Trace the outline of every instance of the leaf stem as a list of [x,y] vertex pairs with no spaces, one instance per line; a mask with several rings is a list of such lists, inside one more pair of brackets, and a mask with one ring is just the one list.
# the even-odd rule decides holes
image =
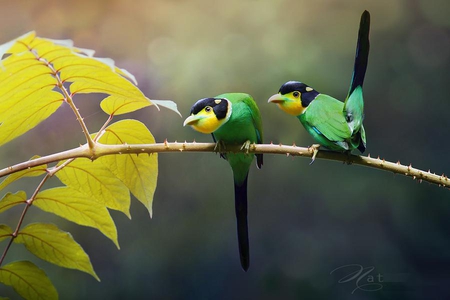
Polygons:
[[41,181],[31,197],[26,201],[25,202],[25,206],[20,217],[17,225],[15,230],[11,235],[11,237],[0,259],[0,266],[1,266],[14,240],[17,236],[19,233],[19,231],[24,220],[26,214],[28,210],[31,206],[35,198],[38,193],[42,188],[44,184],[52,175],[48,172]]
[[57,82],[56,86],[58,87],[63,95],[65,100],[69,105],[74,113],[80,125],[85,136],[90,149],[94,149],[94,142],[90,136],[88,129],[81,115],[80,114],[78,109],[74,103],[71,95],[64,86],[64,83],[59,76],[58,72],[49,61],[38,55],[38,52],[31,48],[27,44],[23,44],[36,58],[38,60],[44,64],[50,69],[52,74]]

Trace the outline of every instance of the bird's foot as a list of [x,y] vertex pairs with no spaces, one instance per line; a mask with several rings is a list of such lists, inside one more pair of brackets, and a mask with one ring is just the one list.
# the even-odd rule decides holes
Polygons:
[[220,140],[216,142],[214,149],[214,151],[220,154],[220,157],[226,159],[225,156],[224,151],[226,150],[226,146],[224,142]]
[[250,140],[248,140],[245,142],[244,143],[240,149],[243,150],[247,151],[246,152],[247,155],[249,152],[249,151],[251,144]]
[[352,163],[351,154],[352,156],[351,151],[352,150],[349,150],[344,152],[347,156],[347,160],[343,162],[345,163],[343,164],[351,165]]
[[219,153],[227,149],[226,148],[226,147],[224,142],[220,140],[216,142],[214,149],[215,152],[219,152]]
[[308,149],[309,151],[313,153],[311,163],[310,161],[310,165],[314,163],[315,159],[321,145],[319,144],[315,144],[311,145]]

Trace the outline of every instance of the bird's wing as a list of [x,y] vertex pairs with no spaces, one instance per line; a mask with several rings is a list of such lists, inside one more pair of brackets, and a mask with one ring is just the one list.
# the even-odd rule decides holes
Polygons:
[[[244,103],[250,108],[251,115],[252,117],[253,125],[255,129],[257,139],[256,142],[258,144],[262,144],[263,142],[263,136],[262,121],[259,109],[256,104],[254,100],[247,97],[243,99]],[[261,154],[256,154],[257,161],[256,161],[258,169],[259,168],[261,168],[263,164],[263,155]]]
[[351,132],[343,114],[343,103],[327,95],[321,94],[313,101],[309,105],[303,116],[304,120],[318,133],[324,135],[329,140],[335,142],[340,142],[346,140],[351,136]]

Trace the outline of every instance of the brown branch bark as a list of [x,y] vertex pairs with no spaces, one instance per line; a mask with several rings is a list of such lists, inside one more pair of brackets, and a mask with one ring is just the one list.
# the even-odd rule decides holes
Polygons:
[[[80,147],[17,164],[0,170],[0,177],[28,168],[67,159],[84,157],[92,160],[105,155],[154,153],[185,152],[215,152],[215,143],[209,143],[186,142],[182,143],[176,142],[171,143],[167,142],[151,144],[115,145],[106,145],[95,142],[93,148],[89,148],[86,144]],[[367,156],[351,155],[323,150],[319,150],[316,159],[322,159],[340,161],[349,164],[362,166],[391,172],[409,177],[415,180],[424,181],[446,188],[450,188],[450,180],[444,174],[439,175],[412,167],[412,165],[403,165],[399,162],[391,162],[383,159]],[[249,153],[279,154],[291,156],[298,156],[311,158],[313,154],[313,150],[309,148],[295,146],[268,144],[257,144],[250,147]],[[227,146],[226,152],[242,152],[241,145]]]

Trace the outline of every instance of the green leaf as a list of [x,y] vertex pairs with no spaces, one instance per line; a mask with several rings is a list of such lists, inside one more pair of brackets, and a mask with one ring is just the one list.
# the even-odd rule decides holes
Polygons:
[[92,227],[97,229],[114,242],[118,249],[119,247],[116,227],[107,209],[104,205],[92,200],[91,198],[80,192],[70,187],[58,187],[39,192],[33,202],[33,205],[47,212],[53,213],[68,220],[76,223],[80,225]]
[[126,215],[130,218],[130,195],[126,186],[103,164],[98,160],[93,161],[83,158],[78,158],[57,172],[56,175],[64,184],[82,193],[92,200],[104,205],[109,208],[123,212]]
[[[23,177],[32,177],[39,176],[46,173],[47,165],[45,164],[46,165],[42,165],[27,169],[17,172],[13,173],[5,178],[0,184],[0,190],[1,190],[11,183]],[[40,157],[39,156],[34,156],[29,160],[31,160],[35,159]]]
[[55,288],[45,273],[35,265],[28,261],[19,261],[11,263],[0,268],[0,282],[6,285],[12,286],[17,293],[25,299],[36,300],[54,300],[58,299],[58,294]]
[[62,231],[56,226],[52,224],[35,223],[29,225],[22,229],[14,240],[15,243],[23,243],[28,250],[35,255],[40,258],[56,265],[72,269],[76,269],[87,273],[91,275],[99,281],[100,280],[93,269],[89,258],[80,245],[74,241],[70,233]]
[[4,240],[5,239],[10,238],[13,232],[13,230],[8,226],[4,224],[0,224],[0,242]]
[[26,193],[23,191],[18,191],[17,193],[13,194],[9,192],[0,200],[0,213],[14,206],[25,203],[27,199]]
[[[130,154],[112,155],[100,157],[98,160],[111,170],[130,190],[137,199],[146,206],[151,216],[152,214],[152,202],[157,183],[158,169],[157,153],[149,155],[143,154],[139,155],[135,154]],[[150,144],[155,143],[154,138],[150,132],[143,123],[135,120],[123,120],[115,123],[106,128],[102,136],[100,137],[99,142],[105,144]]]

